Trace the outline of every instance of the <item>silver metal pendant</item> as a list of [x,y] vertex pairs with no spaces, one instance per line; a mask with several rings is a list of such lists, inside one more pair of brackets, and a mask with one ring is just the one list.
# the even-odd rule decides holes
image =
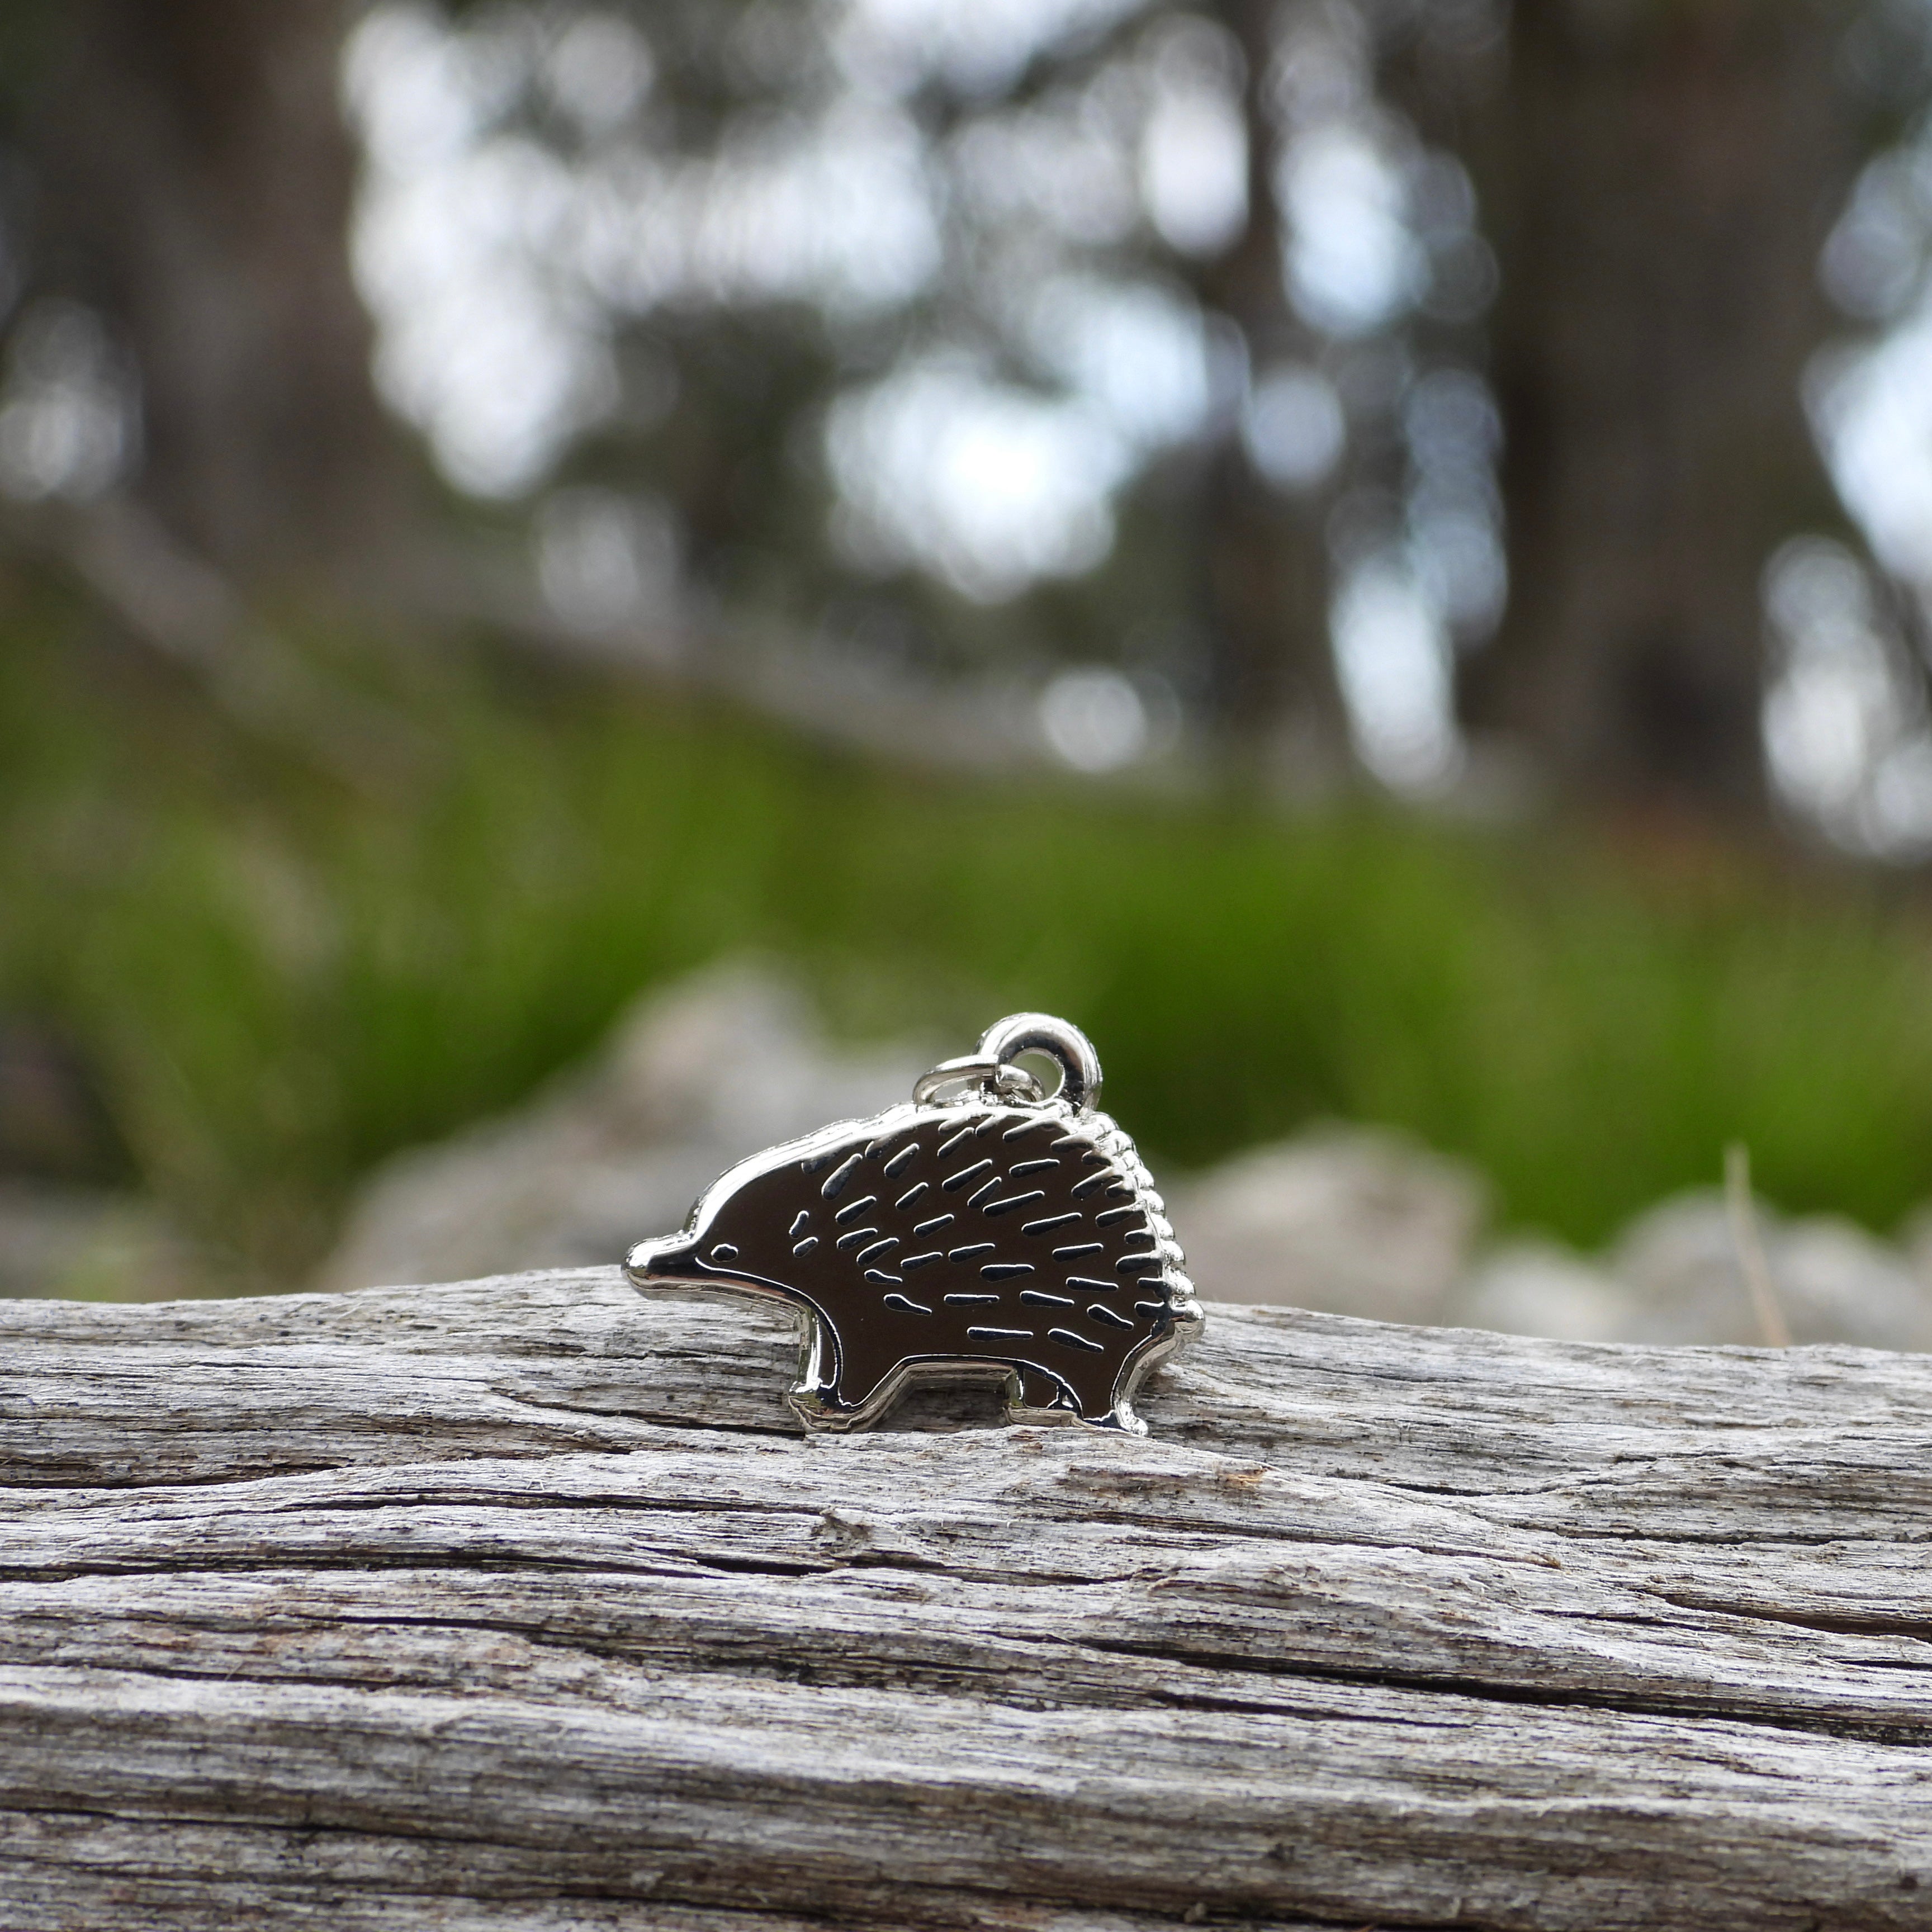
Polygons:
[[[706,1190],[681,1234],[639,1243],[627,1257],[626,1274],[640,1289],[710,1288],[775,1298],[799,1312],[802,1330],[801,1375],[788,1400],[808,1428],[862,1429],[877,1421],[914,1380],[988,1377],[1003,1382],[1008,1418],[1145,1433],[1132,1400],[1144,1376],[1199,1331],[1202,1318],[1160,1198],[1129,1136],[1096,1107],[1101,1072],[1092,1046],[1076,1027],[1042,1014],[1020,1014],[988,1028],[974,1054],[940,1064],[916,1082],[911,1101],[865,1120],[838,1123],[741,1162]],[[1062,1079],[1052,1095],[1016,1060],[1030,1051],[1058,1061]]]

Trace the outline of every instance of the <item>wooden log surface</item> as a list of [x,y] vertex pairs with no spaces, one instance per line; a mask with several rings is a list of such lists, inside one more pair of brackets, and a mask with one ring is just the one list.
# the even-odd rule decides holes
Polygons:
[[1932,1359],[1852,1350],[1598,1348],[1215,1305],[1203,1343],[1144,1390],[1149,1440],[1000,1425],[988,1394],[928,1395],[872,1436],[803,1438],[781,1400],[795,1356],[784,1321],[756,1305],[640,1298],[611,1269],[344,1295],[123,1306],[0,1301],[0,1927],[670,1928],[677,1932],[964,1926],[1076,1932],[1165,1925],[1832,1928],[1932,1926]]

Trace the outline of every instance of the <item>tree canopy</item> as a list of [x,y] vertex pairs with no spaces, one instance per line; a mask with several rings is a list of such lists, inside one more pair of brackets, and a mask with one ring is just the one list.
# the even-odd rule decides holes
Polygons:
[[1909,392],[1932,190],[1918,131],[1929,73],[1921,0],[1064,0],[963,10],[928,0],[542,0],[87,4],[15,10],[4,221],[8,295],[0,485],[16,501],[132,500],[190,556],[248,586],[376,574],[433,526],[524,531],[555,620],[663,667],[699,668],[738,638],[772,638],[805,681],[843,666],[944,697],[992,679],[1046,690],[1046,735],[1072,763],[1102,769],[1180,735],[1260,781],[1317,790],[1354,772],[1423,794],[1518,770],[1559,796],[1751,826],[1778,796],[1852,846],[1910,851],[1932,837],[1919,586],[1932,562],[1877,423]]

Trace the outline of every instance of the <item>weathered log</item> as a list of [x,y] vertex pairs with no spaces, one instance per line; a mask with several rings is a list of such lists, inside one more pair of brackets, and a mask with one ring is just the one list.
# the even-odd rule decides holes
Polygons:
[[1932,1359],[1858,1351],[1596,1348],[1217,1306],[1199,1348],[1143,1391],[1150,1439],[995,1425],[986,1393],[931,1397],[869,1436],[802,1438],[781,1399],[794,1358],[783,1322],[758,1306],[641,1298],[610,1270],[409,1290],[142,1306],[0,1304],[0,1926],[506,1928],[1138,1928],[1172,1923],[1608,1928],[1928,1927],[1932,1912]]

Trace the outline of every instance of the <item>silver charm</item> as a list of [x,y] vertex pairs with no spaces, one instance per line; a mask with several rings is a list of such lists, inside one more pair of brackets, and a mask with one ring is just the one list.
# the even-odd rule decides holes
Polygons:
[[[740,1162],[707,1189],[680,1234],[639,1243],[627,1257],[627,1274],[640,1289],[716,1288],[777,1299],[800,1313],[802,1374],[788,1400],[809,1428],[847,1431],[876,1423],[914,1380],[987,1376],[1002,1382],[1009,1418],[1145,1432],[1132,1400],[1144,1376],[1197,1333],[1202,1319],[1162,1202],[1129,1137],[1096,1106],[1101,1072],[1090,1042],[1072,1025],[1040,1014],[1018,1014],[988,1028],[974,1054],[940,1064],[916,1082],[912,1100],[866,1120],[836,1124]],[[1051,1096],[1016,1060],[1030,1051],[1058,1061],[1062,1079]]]

